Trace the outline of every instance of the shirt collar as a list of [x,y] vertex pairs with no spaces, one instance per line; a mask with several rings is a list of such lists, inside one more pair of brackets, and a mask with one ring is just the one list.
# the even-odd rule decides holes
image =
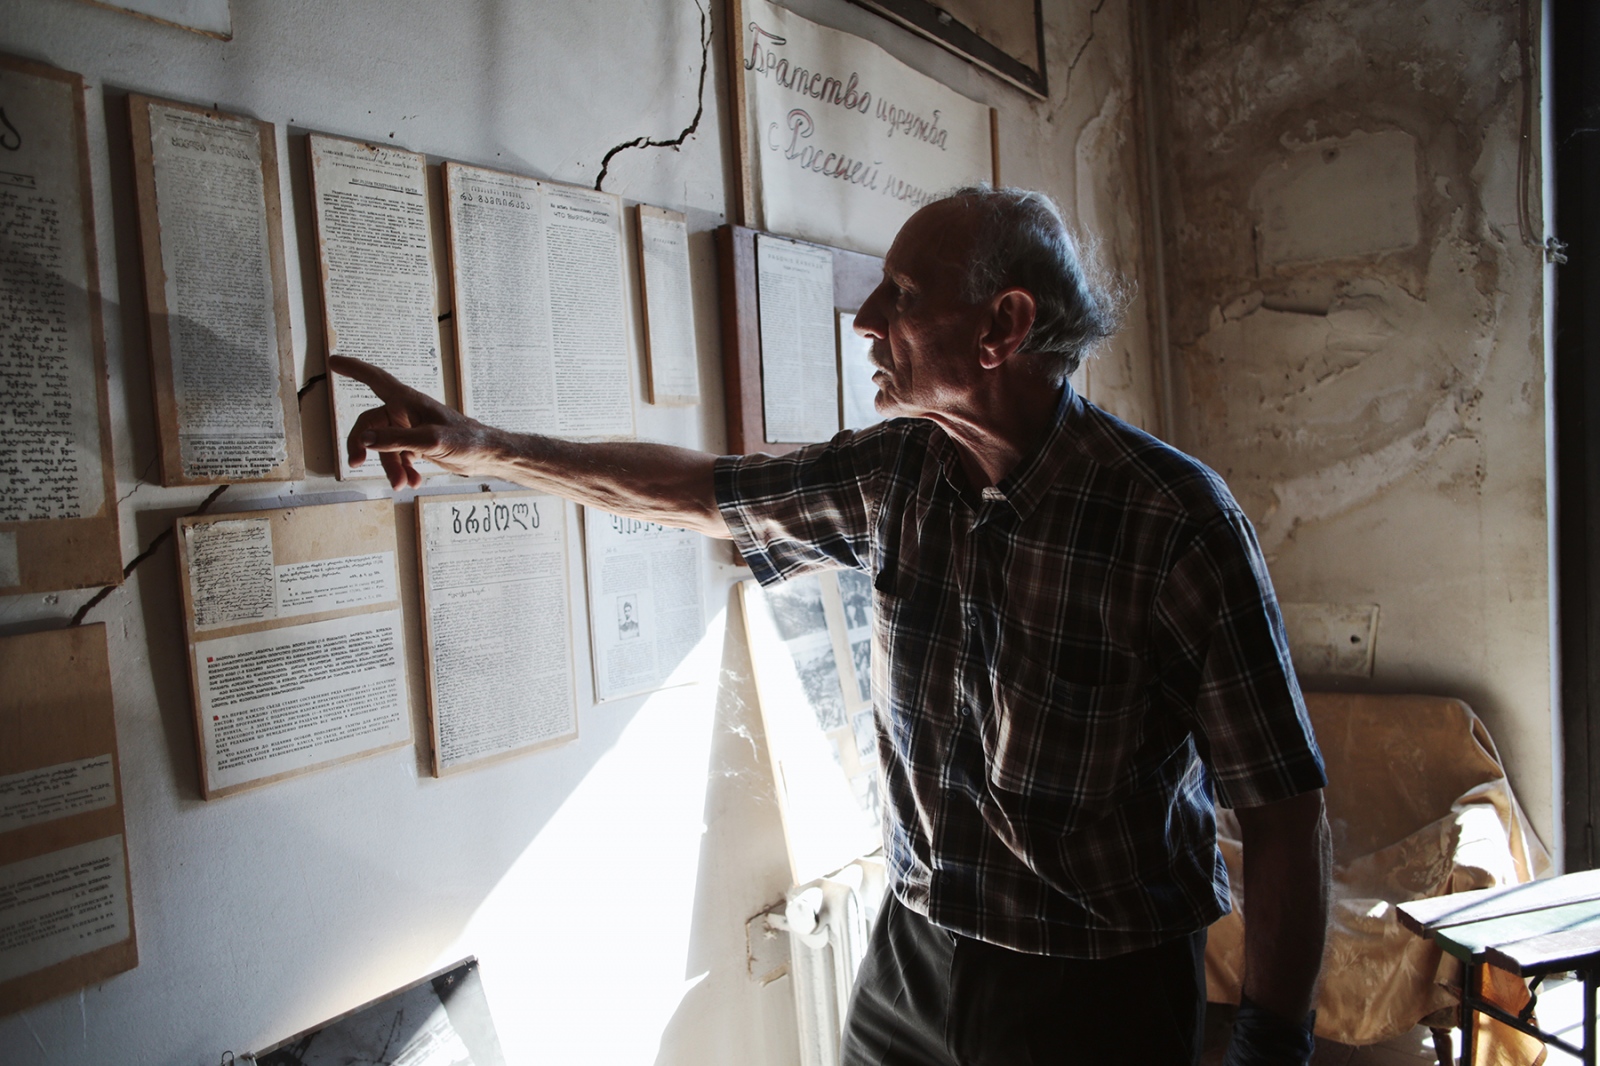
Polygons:
[[[1085,417],[1087,404],[1069,384],[1063,384],[1061,396],[1052,423],[1039,447],[1019,462],[1008,475],[997,484],[984,489],[978,494],[982,504],[1005,504],[1024,520],[1041,502],[1053,483],[1071,448],[1071,427]],[[959,492],[967,480],[961,469],[955,445],[942,430],[937,430],[931,443],[933,452],[942,469],[945,480]]]
[[1045,497],[1054,483],[1072,447],[1073,433],[1071,429],[1087,415],[1087,405],[1069,383],[1064,383],[1054,419],[1043,440],[1035,451],[1024,457],[997,485],[983,491],[985,499],[1003,501],[1011,506],[1020,519],[1026,519]]

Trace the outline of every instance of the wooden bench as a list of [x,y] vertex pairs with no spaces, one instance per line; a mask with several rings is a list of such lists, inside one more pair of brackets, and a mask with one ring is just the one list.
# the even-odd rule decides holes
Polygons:
[[[1600,968],[1600,869],[1545,880],[1419,900],[1397,906],[1401,923],[1417,935],[1434,940],[1443,950],[1465,963],[1462,1021],[1462,1063],[1474,1062],[1475,1011],[1579,1057],[1586,1066],[1596,1065],[1596,991]],[[1574,970],[1583,981],[1583,1047],[1578,1047],[1530,1023],[1537,996],[1516,1016],[1483,998],[1481,965],[1489,965],[1532,981],[1534,990],[1546,975]]]

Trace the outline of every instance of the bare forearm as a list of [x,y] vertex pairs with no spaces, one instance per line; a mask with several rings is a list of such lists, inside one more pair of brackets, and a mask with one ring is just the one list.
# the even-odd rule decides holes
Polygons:
[[1245,994],[1255,1002],[1288,1020],[1302,1019],[1313,1006],[1322,959],[1328,915],[1332,856],[1320,790],[1261,808],[1237,810],[1244,837],[1244,884],[1246,944]]
[[415,464],[424,460],[463,476],[499,478],[614,513],[693,530],[725,539],[731,534],[715,502],[713,472],[715,455],[668,445],[637,443],[579,443],[536,435],[518,434],[484,425],[410,387],[375,365],[343,356],[329,356],[329,371],[354,378],[372,389],[383,405],[363,411],[347,436],[348,462],[358,468],[375,452],[393,488],[418,487],[423,480]]
[[731,534],[716,504],[713,480],[714,454],[663,444],[628,442],[579,443],[548,437],[488,430],[476,473],[558,495],[607,512],[694,530],[713,537],[726,538]]

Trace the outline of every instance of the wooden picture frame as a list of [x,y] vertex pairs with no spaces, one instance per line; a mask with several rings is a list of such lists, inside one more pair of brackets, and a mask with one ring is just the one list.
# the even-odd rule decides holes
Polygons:
[[[735,225],[724,225],[715,231],[720,277],[724,380],[727,423],[727,449],[730,454],[757,452],[784,454],[807,442],[770,443],[766,438],[762,389],[760,337],[756,263],[756,240],[761,231]],[[833,257],[835,310],[856,311],[881,281],[883,261],[880,257],[821,245],[811,245],[829,250]]]
[[[269,122],[176,101],[130,93],[129,104],[140,239],[144,274],[151,373],[162,481],[165,486],[301,480],[305,475],[294,349],[290,319],[275,127]],[[180,441],[182,431],[174,372],[174,355],[163,251],[164,235],[160,220],[150,113],[153,106],[186,112],[215,121],[253,126],[260,150],[265,234],[268,252],[277,361],[278,399],[285,439],[285,460],[257,477],[187,474]]]
[[[386,498],[177,518],[175,525],[179,584],[201,798],[211,800],[413,745],[414,694],[408,657],[409,623],[402,602],[393,500]],[[227,740],[228,720],[221,720],[224,740],[218,742],[201,675],[201,661],[242,654],[235,646],[296,642],[300,648],[339,637],[323,631],[366,624],[392,627],[397,679],[395,706],[402,710],[398,723],[364,733],[374,738],[351,746],[334,743],[334,749],[281,766],[277,753],[213,766],[213,757]],[[194,568],[215,565],[215,560],[196,560],[191,540],[207,528],[224,525],[266,527],[271,582],[281,593],[286,568],[328,566],[372,556],[380,560],[371,567],[388,567],[388,578],[370,582],[368,588],[392,592],[392,596],[365,595],[348,589],[338,597],[319,597],[294,609],[276,607],[256,618],[239,616],[207,621],[202,616],[208,608],[196,603]],[[226,706],[237,707],[265,699],[249,691],[234,693]],[[235,573],[227,581],[240,588],[250,583]],[[323,746],[321,740],[285,754]],[[266,768],[233,771],[267,761]],[[244,655],[260,649],[246,646]]]
[[[578,740],[579,731],[576,652],[570,567],[574,546],[567,501],[531,490],[419,495],[414,502],[417,541],[418,607],[422,632],[430,745],[429,764],[433,776],[440,779]],[[432,510],[452,506],[469,509],[467,519],[474,529],[481,520],[486,535],[491,528],[509,533],[510,523],[494,526],[491,517],[519,504],[533,507],[534,526],[538,528],[538,504],[557,516],[561,563],[561,600],[566,614],[559,627],[565,637],[564,662],[567,675],[565,697],[571,728],[521,744],[505,746],[446,762],[440,701],[442,680],[438,666],[439,634],[434,610],[448,592],[439,588],[434,571],[436,550],[430,539],[429,518]],[[508,579],[503,574],[493,583],[502,585]]]
[[25,815],[29,801],[15,789],[7,799],[12,818],[0,823],[0,869],[57,858],[66,867],[72,854],[100,848],[97,864],[109,878],[98,882],[116,884],[109,864],[121,865],[122,915],[101,910],[96,921],[119,920],[126,924],[127,936],[0,981],[0,1016],[15,1013],[135,968],[138,962],[111,675],[105,624],[95,624],[0,637],[0,743],[0,779],[16,787],[19,776],[46,775],[48,783],[24,783],[36,799],[32,818]]
[[665,288],[672,279],[653,275],[648,266],[647,231],[651,222],[683,230],[685,249],[685,314],[688,324],[690,357],[696,356],[692,281],[689,277],[689,258],[687,254],[687,221],[686,214],[641,203],[634,210],[633,227],[637,250],[641,318],[645,357],[645,398],[650,404],[658,406],[694,406],[701,402],[701,387],[697,367],[692,390],[673,391],[665,381],[659,365],[663,358],[658,341],[664,338],[665,323],[653,320],[650,313],[651,293]]
[[[439,240],[444,239],[443,207],[438,202],[438,175],[422,154],[397,146],[313,132],[306,134],[306,156],[324,349],[325,353],[356,355],[376,364],[444,405],[460,408],[451,395],[456,372],[443,338],[454,331],[441,329],[440,316],[450,309],[448,283],[440,284]],[[430,345],[429,380],[409,376],[402,359],[391,358],[393,346],[377,351],[341,347],[341,300],[335,298],[336,258],[331,245],[358,243],[347,232],[331,231],[324,217],[329,192],[338,191],[344,171],[371,166],[392,181],[371,183],[392,194],[416,196],[423,210],[425,278],[413,276],[408,280],[425,291],[419,300],[405,304],[414,334],[410,342]],[[339,374],[329,374],[325,388],[336,461],[336,476],[341,482],[384,477],[380,465],[370,461],[358,469],[350,467],[345,441],[356,418],[377,402],[366,386]],[[421,460],[415,465],[424,478],[444,472],[437,465]],[[414,180],[415,189],[394,183]]]
[[984,0],[984,6],[995,4],[1014,8],[1031,7],[1033,28],[1032,41],[1032,62],[1008,49],[981,29],[968,26],[957,15],[927,0],[851,0],[856,4],[874,12],[932,41],[1038,99],[1049,99],[1042,0]]
[[[63,220],[68,224],[80,220],[84,274],[84,324],[89,344],[99,450],[101,505],[95,513],[72,518],[0,520],[0,594],[11,595],[121,584],[124,579],[113,454],[99,265],[86,128],[85,83],[81,75],[19,58],[0,55],[0,71],[62,84],[71,95],[72,120],[69,135],[73,155],[78,217]],[[27,175],[8,174],[8,183],[33,179]],[[15,111],[9,121],[21,121]]]

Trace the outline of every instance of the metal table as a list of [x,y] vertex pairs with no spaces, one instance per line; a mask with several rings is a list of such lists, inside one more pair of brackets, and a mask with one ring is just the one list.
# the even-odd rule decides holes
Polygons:
[[[1600,972],[1600,869],[1525,884],[1480,890],[1400,904],[1398,908],[1401,923],[1418,935],[1434,940],[1443,950],[1465,963],[1462,1021],[1462,1063],[1474,1062],[1475,1011],[1581,1058],[1587,1066],[1596,1066],[1596,990]],[[1539,983],[1550,974],[1575,970],[1583,983],[1583,1047],[1577,1047],[1531,1023]],[[1482,997],[1482,965],[1492,966],[1530,980],[1534,997],[1519,1015],[1509,1013]]]

